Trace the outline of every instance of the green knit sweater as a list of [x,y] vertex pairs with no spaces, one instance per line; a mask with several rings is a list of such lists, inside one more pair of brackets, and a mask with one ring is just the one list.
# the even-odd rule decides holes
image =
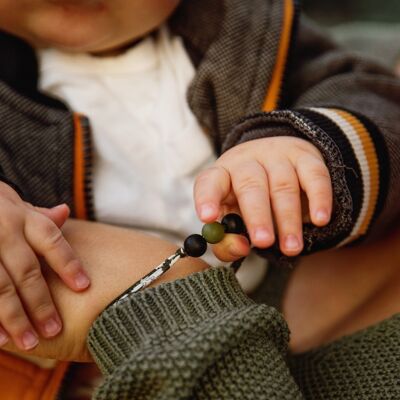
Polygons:
[[295,357],[288,355],[287,347],[289,336],[288,328],[280,313],[271,307],[254,303],[241,290],[232,271],[222,268],[192,275],[187,278],[146,290],[130,297],[122,304],[104,311],[95,322],[89,333],[88,342],[92,354],[105,376],[104,381],[95,394],[95,399],[172,399],[317,399],[400,399],[400,316],[396,316],[377,325],[324,347]]

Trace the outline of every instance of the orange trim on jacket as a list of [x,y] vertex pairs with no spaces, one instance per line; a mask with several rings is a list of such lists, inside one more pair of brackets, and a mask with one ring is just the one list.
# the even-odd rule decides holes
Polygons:
[[0,355],[0,398],[10,400],[54,400],[57,396],[67,370],[69,363],[65,362],[58,363],[56,367],[51,369],[41,368],[28,361],[12,355],[1,350]]
[[[55,400],[59,392],[64,378],[69,366],[69,362],[60,362],[52,369],[41,368],[28,361],[4,352],[0,350],[0,393],[9,400]],[[282,30],[275,64],[271,80],[262,109],[266,112],[277,109],[289,51],[295,13],[293,0],[283,0],[284,4]],[[85,159],[85,146],[84,129],[82,125],[82,115],[75,113],[73,119],[75,133],[74,144],[73,198],[76,218],[81,219],[88,219],[88,208],[85,183],[87,171]]]
[[282,29],[280,39],[275,65],[273,71],[271,81],[266,96],[262,109],[263,111],[267,112],[275,110],[278,106],[280,94],[289,52],[294,20],[295,14],[295,9],[293,0],[283,0],[284,4]]
[[84,135],[83,128],[81,122],[81,115],[75,113],[74,116],[75,140],[74,147],[74,176],[73,180],[74,184],[73,192],[74,198],[74,202],[76,218],[81,219],[88,219],[87,206],[85,199],[85,167],[84,156],[85,158],[84,149]]
[[[0,397],[9,400],[55,400],[61,388],[62,383],[70,363],[66,362],[59,362],[54,368],[42,368],[29,361],[0,350]],[[85,188],[86,166],[85,159],[87,156],[85,153],[84,129],[82,125],[82,116],[74,113],[73,118],[74,130],[75,134],[74,141],[73,197],[76,218],[81,219],[88,219],[88,210],[86,202]]]

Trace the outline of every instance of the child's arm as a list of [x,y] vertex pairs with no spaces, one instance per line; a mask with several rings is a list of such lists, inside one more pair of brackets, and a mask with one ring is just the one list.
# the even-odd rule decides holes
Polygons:
[[378,236],[396,222],[400,213],[400,198],[398,166],[400,162],[400,81],[389,71],[382,67],[338,47],[312,27],[303,23],[299,26],[297,45],[289,70],[287,90],[283,95],[283,103],[280,110],[256,114],[246,118],[233,129],[223,144],[223,152],[240,143],[256,139],[280,136],[291,136],[309,141],[320,151],[328,168],[333,186],[333,213],[330,223],[324,227],[304,224],[304,253],[342,245],[368,236],[372,238]]
[[285,363],[288,340],[288,329],[282,317],[273,307],[256,304],[242,292],[232,272],[225,268],[204,270],[206,266],[200,259],[186,258],[181,260],[155,284],[175,281],[131,295],[127,301],[99,315],[109,302],[175,250],[176,246],[154,237],[141,234],[132,230],[82,221],[69,220],[63,229],[65,237],[83,261],[92,281],[91,289],[78,295],[70,293],[50,270],[47,279],[65,322],[63,332],[56,338],[42,341],[30,354],[53,358],[88,361],[89,356],[86,346],[86,337],[90,328],[88,343],[93,357],[105,375],[104,382],[94,397],[98,399],[124,398],[161,399],[185,399],[194,397],[223,399],[268,397],[280,398],[283,393],[289,393],[291,399],[300,399],[301,395]]
[[62,235],[60,228],[68,217],[69,211],[68,207],[64,205],[50,209],[35,207],[21,199],[14,189],[4,182],[0,182],[0,252],[1,256],[0,267],[0,347],[11,338],[21,350],[28,350],[36,346],[39,340],[38,335],[45,337],[52,337],[58,334],[63,327],[47,285],[42,274],[41,266],[38,256],[43,257],[51,268],[56,272],[70,289],[80,292],[89,286],[89,281],[80,262]]
[[[146,274],[167,257],[176,252],[177,246],[164,240],[129,229],[104,224],[96,222],[68,219],[62,229],[64,236],[81,261],[91,280],[91,287],[84,292],[77,294],[70,291],[50,268],[44,267],[43,271],[55,302],[64,322],[63,329],[58,336],[50,339],[41,339],[39,345],[28,353],[33,355],[64,360],[75,360],[86,361],[90,358],[87,352],[85,340],[88,331],[95,318],[112,300]],[[204,270],[207,266],[201,259],[184,258],[178,262],[167,272],[153,283],[156,284],[181,278],[189,274]],[[15,351],[16,347],[10,342],[6,348]]]

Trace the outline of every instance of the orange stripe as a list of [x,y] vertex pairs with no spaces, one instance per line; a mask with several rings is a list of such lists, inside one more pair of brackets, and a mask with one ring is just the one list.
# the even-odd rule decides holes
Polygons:
[[379,165],[374,144],[367,130],[359,120],[351,114],[341,110],[333,109],[337,113],[349,123],[357,133],[363,146],[364,153],[367,159],[370,176],[370,191],[368,207],[365,217],[360,226],[359,230],[356,234],[356,236],[365,234],[367,231],[375,210],[379,192]]
[[40,400],[53,400],[57,398],[68,369],[71,363],[67,362],[60,362],[54,370],[53,370],[51,378],[49,382],[47,382],[44,393],[41,396]]
[[279,97],[285,68],[287,60],[290,41],[293,26],[294,10],[293,0],[284,0],[284,8],[282,29],[275,67],[274,68],[271,81],[262,109],[263,111],[268,112],[276,109],[278,105]]
[[31,362],[20,358],[10,353],[0,351],[0,397],[9,400],[52,400],[56,399],[60,390],[66,372],[69,365],[67,362],[59,362],[55,368],[41,368],[35,365]]
[[84,158],[83,131],[80,119],[82,117],[76,113],[74,115],[75,138],[74,151],[74,196],[74,202],[76,218],[81,219],[87,219],[87,212],[85,200],[84,186],[85,168]]

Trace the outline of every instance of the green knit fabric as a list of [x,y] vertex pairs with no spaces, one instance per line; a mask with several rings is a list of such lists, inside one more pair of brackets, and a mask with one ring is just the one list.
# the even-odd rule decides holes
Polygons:
[[301,395],[285,363],[288,339],[288,328],[282,317],[274,308],[264,305],[257,305],[243,294],[232,272],[224,268],[192,275],[188,278],[147,290],[132,296],[123,304],[105,311],[96,321],[89,334],[89,347],[96,361],[105,375],[105,380],[95,395],[95,399],[169,399],[173,400],[193,398],[202,399],[302,399]]
[[343,338],[328,345],[292,358],[290,362],[292,372],[307,399],[319,400],[342,399],[363,400],[400,399],[400,313],[391,318],[352,335]]
[[303,399],[400,399],[400,316],[395,316],[375,326],[339,340],[325,347],[294,357],[288,357],[287,348],[289,334],[287,326],[280,313],[270,306],[257,304],[244,295],[231,271],[223,268],[196,274],[175,282],[167,283],[131,296],[122,304],[104,311],[95,322],[89,333],[88,344],[93,356],[105,375],[104,382],[95,393],[95,399],[166,399],[284,399],[292,400]]

